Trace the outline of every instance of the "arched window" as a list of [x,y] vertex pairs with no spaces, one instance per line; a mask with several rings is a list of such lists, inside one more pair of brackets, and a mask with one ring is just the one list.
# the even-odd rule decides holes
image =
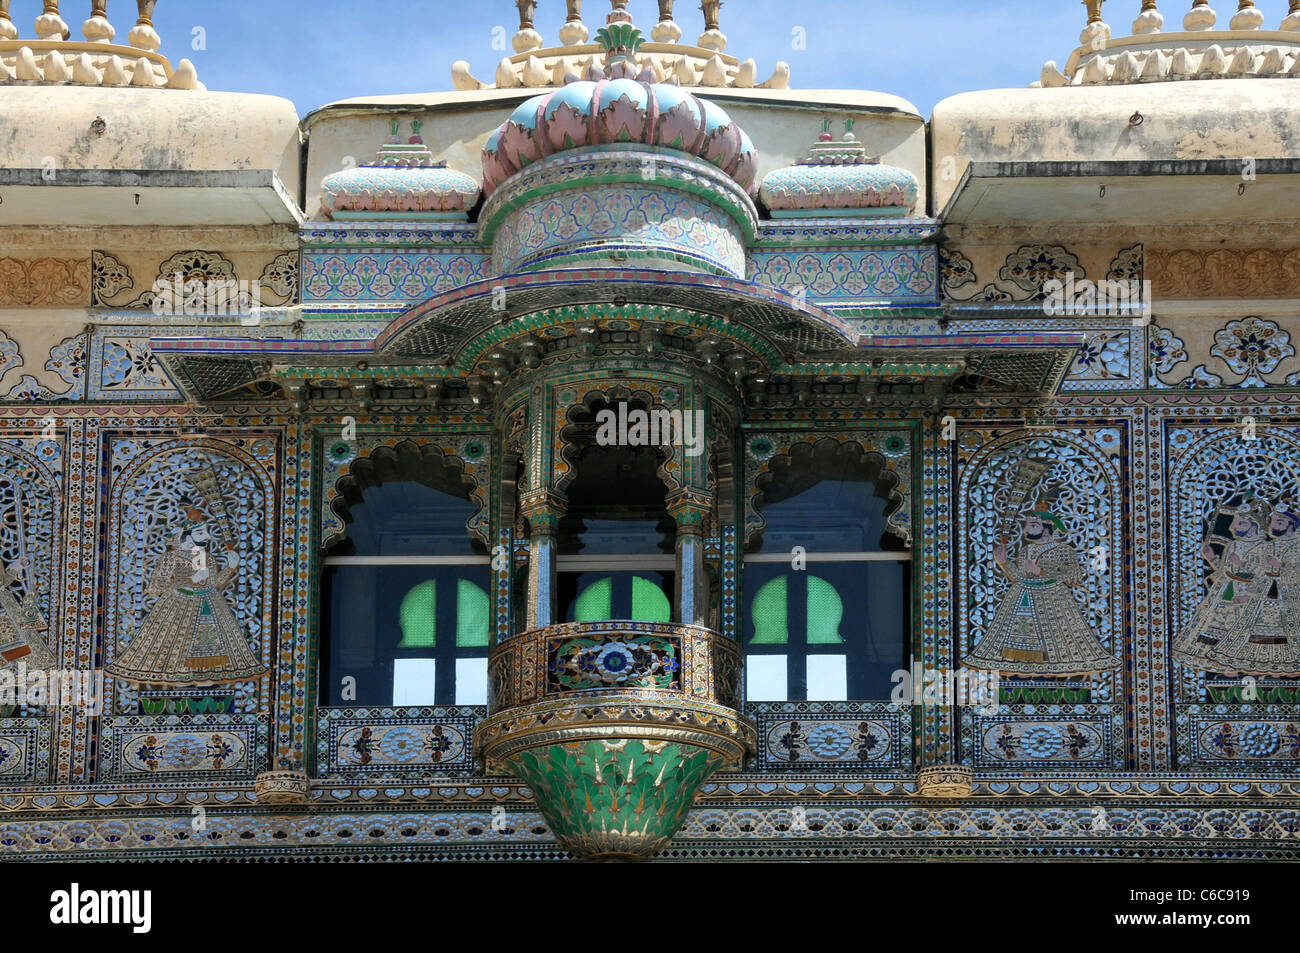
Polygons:
[[[675,573],[675,522],[667,512],[665,487],[656,472],[661,458],[658,447],[603,445],[588,442],[575,457],[575,476],[567,488],[568,505],[558,528],[557,565],[558,617],[565,621],[600,621],[614,619],[660,622],[671,622]],[[575,429],[589,428],[594,436],[594,416],[606,403],[590,408],[578,408],[569,415]]]
[[907,668],[911,565],[902,541],[886,532],[886,520],[891,504],[891,477],[856,445],[824,440],[813,446],[801,445],[772,467],[772,472],[760,480],[758,503],[766,521],[762,536],[746,555],[744,584],[746,597],[745,630],[747,698],[752,701],[807,700],[832,701],[888,700],[896,670]]
[[660,582],[641,575],[622,573],[605,576],[589,583],[581,590],[573,604],[572,621],[584,622],[618,619],[658,622],[669,622],[671,618],[671,603]]
[[467,523],[478,511],[458,470],[406,443],[396,450],[383,450],[355,463],[348,483],[342,486],[339,511],[347,524],[347,535],[327,551],[322,596],[322,629],[326,638],[321,696],[328,705],[371,706],[477,705],[486,703],[486,661],[491,638],[490,559],[468,532]]

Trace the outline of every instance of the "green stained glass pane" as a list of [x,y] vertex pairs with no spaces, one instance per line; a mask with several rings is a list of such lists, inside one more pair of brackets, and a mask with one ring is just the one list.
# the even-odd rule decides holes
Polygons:
[[399,619],[403,637],[398,648],[427,648],[434,647],[436,643],[436,582],[431,580],[419,584],[412,588],[403,599],[399,611]]
[[771,580],[762,586],[755,595],[751,604],[751,610],[754,626],[754,635],[750,644],[786,644],[789,640],[787,620],[788,615],[787,578],[783,576]]
[[838,631],[843,617],[843,602],[835,587],[825,580],[811,575],[807,577],[807,632],[808,644],[842,644],[844,640]]
[[574,616],[577,622],[602,621],[610,619],[612,598],[612,579],[604,578],[590,585],[579,595],[575,603]]
[[465,579],[459,579],[457,591],[457,636],[456,643],[458,647],[485,647],[489,646],[490,612],[488,595],[481,587]]
[[637,576],[632,579],[632,593],[633,619],[637,621],[659,622],[664,623],[671,621],[671,605],[667,597],[659,587],[647,579]]

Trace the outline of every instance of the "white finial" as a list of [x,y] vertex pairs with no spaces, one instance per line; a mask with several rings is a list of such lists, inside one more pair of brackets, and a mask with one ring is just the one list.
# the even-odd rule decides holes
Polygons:
[[535,15],[537,4],[536,0],[517,0],[520,17],[519,30],[513,38],[513,47],[518,54],[541,48],[544,42],[542,37],[534,28],[533,20]]
[[1083,45],[1092,47],[1096,51],[1103,50],[1111,35],[1111,28],[1103,21],[1101,10],[1104,0],[1082,0],[1088,11],[1088,22],[1080,36],[1080,40]]
[[82,24],[82,32],[88,42],[111,42],[115,35],[116,31],[107,18],[107,0],[92,0],[92,7],[91,16]]
[[153,26],[152,16],[158,0],[137,0],[138,16],[136,24],[128,34],[128,42],[131,47],[151,52],[157,51],[161,45],[161,38]]
[[727,37],[720,31],[720,9],[723,0],[702,0],[701,9],[705,17],[705,31],[699,38],[697,42],[698,46],[718,52],[725,50],[727,43]]
[[567,0],[568,14],[566,21],[560,28],[559,35],[562,44],[568,46],[576,46],[585,44],[591,35],[582,20],[581,11],[581,0]]
[[673,19],[673,10],[674,0],[659,0],[659,21],[652,30],[652,38],[655,42],[668,44],[677,43],[683,35],[681,28]]
[[1252,0],[1239,0],[1239,7],[1237,12],[1232,18],[1229,25],[1231,30],[1257,30],[1261,28],[1264,22],[1264,15],[1255,6]]
[[1300,31],[1300,0],[1290,0],[1289,10],[1288,14],[1281,23],[1280,29],[1284,31]]
[[35,28],[38,39],[46,41],[59,40],[67,40],[70,36],[70,30],[59,14],[58,4],[57,0],[45,0],[43,12],[35,21]]
[[1156,0],[1143,0],[1143,6],[1132,26],[1132,34],[1137,35],[1160,33],[1163,27],[1164,18],[1157,8]]
[[16,27],[10,19],[9,14],[10,0],[0,0],[0,40],[10,40],[17,39],[18,35],[18,31]]
[[1205,31],[1213,28],[1217,19],[1217,14],[1209,5],[1209,0],[1194,0],[1192,9],[1185,15],[1183,23],[1186,30],[1191,31]]

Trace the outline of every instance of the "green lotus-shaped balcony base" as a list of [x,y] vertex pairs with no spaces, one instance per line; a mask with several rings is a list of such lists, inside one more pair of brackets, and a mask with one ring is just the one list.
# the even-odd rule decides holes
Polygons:
[[475,747],[488,770],[513,774],[530,787],[549,826],[563,847],[579,858],[606,860],[646,859],[660,852],[679,831],[703,782],[718,769],[739,764],[756,748],[756,726],[739,713],[741,663],[737,643],[698,625],[617,621],[566,623],[524,632],[494,647],[489,664],[492,714],[475,728]]
[[525,750],[506,759],[506,767],[532,788],[545,819],[562,846],[572,854],[590,860],[640,860],[660,852],[680,829],[700,785],[724,762],[717,752],[693,745],[637,739],[601,739],[554,744]]

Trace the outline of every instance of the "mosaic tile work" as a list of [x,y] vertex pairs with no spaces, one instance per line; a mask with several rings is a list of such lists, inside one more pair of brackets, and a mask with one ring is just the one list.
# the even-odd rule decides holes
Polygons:
[[749,703],[744,711],[758,723],[758,750],[753,766],[757,768],[808,771],[830,770],[842,773],[909,770],[912,764],[912,713],[910,708],[883,704],[855,703],[786,702],[782,703]]
[[1050,720],[1034,721],[1024,720],[1029,713],[981,719],[972,739],[976,763],[991,766],[1000,762],[1008,768],[1072,766],[1105,766],[1107,752],[1113,748],[1112,727],[1109,719],[1095,717],[1098,713],[1096,706],[1078,706],[1074,712],[1060,710],[1061,706],[1045,706],[1047,714],[1057,716]]
[[0,718],[0,789],[13,785],[48,783],[50,778],[52,719],[47,717],[26,717],[22,718]]
[[913,498],[912,437],[910,431],[872,429],[849,432],[809,434],[805,432],[761,433],[748,438],[745,447],[745,482],[744,537],[747,542],[763,532],[766,521],[757,503],[760,478],[771,471],[774,462],[781,456],[790,454],[792,448],[803,444],[812,445],[827,439],[837,442],[849,450],[856,446],[869,458],[874,456],[881,463],[882,480],[889,485],[889,497],[887,525],[889,531],[910,545],[912,541]]
[[473,728],[487,712],[483,706],[454,708],[376,708],[372,709],[324,708],[318,710],[317,741],[317,775],[324,779],[336,780],[390,777],[466,777],[474,771],[471,746]]
[[190,777],[220,774],[232,777],[251,777],[266,768],[267,717],[251,714],[228,714],[200,716],[109,716],[104,719],[101,740],[104,753],[101,763],[104,779],[124,779],[141,776],[179,776]]
[[487,254],[457,249],[442,250],[421,249],[410,252],[377,248],[373,249],[304,249],[302,285],[305,303],[354,301],[411,302],[426,299],[487,277]]
[[854,304],[886,302],[897,305],[934,303],[938,297],[938,259],[935,247],[928,244],[864,249],[832,248],[814,248],[790,250],[759,250],[752,253],[749,261],[748,276],[750,281],[797,295],[805,294],[808,299],[829,308]]
[[[1003,702],[1021,684],[1065,677],[1067,685],[1086,689],[1088,704],[1069,709],[1024,703],[1003,704],[993,717],[968,708],[961,711],[963,756],[977,767],[1002,768],[1009,764],[1089,763],[1101,767],[1123,767],[1127,762],[1123,677],[1116,671],[1126,652],[1124,634],[1129,611],[1125,562],[1125,509],[1119,467],[1125,458],[1126,427],[1095,424],[1084,430],[1027,431],[959,431],[959,509],[964,515],[966,545],[958,551],[958,618],[966,664],[982,668],[1001,666]],[[1010,544],[1008,558],[1017,556],[1022,521],[1045,508],[1057,519],[1065,566],[1073,566],[1077,585],[1058,589],[1057,603],[1046,603],[1047,592],[1011,582],[998,569],[998,544]],[[1013,649],[1016,637],[1002,643],[1012,618],[1030,604],[1038,606],[1040,629],[1053,632],[1039,656]],[[985,639],[999,643],[1004,661],[996,662],[997,653],[986,646]],[[1002,606],[1009,599],[1038,601]],[[1019,727],[1005,724],[1020,719]]]
[[[1294,499],[1300,475],[1300,421],[1286,413],[1294,410],[1259,402],[1253,406],[1219,405],[1196,420],[1171,418],[1160,421],[1168,469],[1167,525],[1169,580],[1172,596],[1165,637],[1175,645],[1211,593],[1213,566],[1206,561],[1201,549],[1226,533],[1224,514],[1234,512],[1248,500],[1267,505]],[[1169,662],[1177,766],[1197,770],[1269,765],[1286,770],[1295,769],[1290,738],[1300,717],[1296,679],[1201,670],[1203,665],[1214,666],[1213,656],[1194,666],[1191,659],[1173,654]],[[1281,583],[1295,571],[1279,547]]]
[[634,258],[660,258],[672,253],[719,273],[742,278],[745,272],[745,246],[739,225],[713,203],[684,192],[663,189],[654,184],[637,185],[616,183],[551,194],[503,214],[493,246],[493,272],[508,273],[571,262],[585,248],[605,258],[613,251]]
[[1293,771],[1300,766],[1300,719],[1279,717],[1286,709],[1267,705],[1206,706],[1188,706],[1180,710],[1179,724],[1180,732],[1179,748],[1191,755],[1187,760],[1202,769],[1211,769],[1226,762],[1246,762],[1259,767]]
[[[1300,846],[1300,809],[1271,799],[1102,798],[1075,802],[1003,799],[933,804],[886,797],[868,802],[845,801],[837,785],[819,785],[832,794],[800,798],[784,787],[765,797],[720,801],[705,796],[687,816],[684,829],[662,856],[665,861],[701,859],[1000,857],[1072,857],[1289,859]],[[26,859],[158,859],[196,857],[254,857],[275,854],[381,859],[539,860],[564,858],[540,814],[521,804],[503,802],[489,808],[298,811],[256,812],[215,808],[206,812],[203,832],[194,831],[190,810],[144,815],[110,810],[79,818],[57,814],[7,816],[0,820],[0,853]]]

